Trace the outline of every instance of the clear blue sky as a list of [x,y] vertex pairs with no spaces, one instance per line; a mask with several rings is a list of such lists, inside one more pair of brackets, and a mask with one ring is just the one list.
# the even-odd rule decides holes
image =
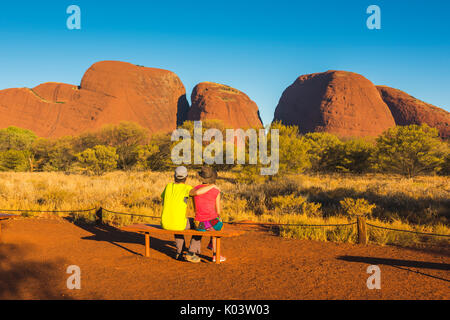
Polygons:
[[[176,72],[186,86],[188,99],[194,86],[201,81],[211,81],[229,85],[245,92],[258,104],[265,125],[272,120],[274,111],[283,90],[300,75],[332,69],[352,71],[362,74],[375,83],[395,87],[425,101],[450,111],[450,1],[442,0],[337,1],[333,0],[319,1],[244,1],[176,1],[131,0],[125,1],[73,1],[37,1],[1,1],[0,10],[0,89],[15,87],[32,87],[42,82],[53,81],[79,84],[84,71],[93,63],[102,60],[119,60],[150,67],[164,68]],[[81,7],[82,14],[82,29],[71,31],[66,28],[66,8],[73,3]],[[382,30],[368,30],[366,26],[366,8],[373,3],[381,7]]]

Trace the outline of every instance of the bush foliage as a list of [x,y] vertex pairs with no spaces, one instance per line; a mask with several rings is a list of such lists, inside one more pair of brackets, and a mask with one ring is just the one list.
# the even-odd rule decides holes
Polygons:
[[350,198],[345,198],[339,202],[342,208],[346,214],[352,217],[357,216],[369,216],[373,213],[372,212],[376,207],[376,205],[372,204],[369,203],[366,199],[360,198],[356,199]]
[[[224,164],[213,164],[218,171],[238,171],[237,181],[249,184],[266,181],[304,172],[354,173],[358,174],[375,172],[388,173],[396,173],[409,177],[424,174],[435,174],[448,175],[450,170],[450,148],[448,142],[440,140],[436,129],[424,125],[398,126],[386,131],[375,140],[361,138],[341,139],[329,133],[321,132],[300,135],[296,126],[284,126],[279,122],[274,122],[269,129],[277,129],[279,133],[279,150],[271,150],[270,144],[272,137],[269,130],[268,139],[268,152],[279,151],[279,170],[276,176],[260,176],[260,170],[263,165],[259,162],[255,165],[238,164],[234,165],[226,164],[225,153],[227,145],[224,138]],[[172,149],[177,142],[172,142],[170,134],[149,135],[148,130],[133,123],[124,122],[117,125],[109,125],[96,132],[88,132],[75,137],[68,136],[55,139],[38,138],[34,133],[28,130],[12,127],[0,130],[0,171],[56,171],[67,172],[80,171],[97,174],[113,170],[164,171],[174,167],[171,158]],[[203,132],[214,127],[226,137],[226,128],[222,122],[217,120],[210,120],[202,122]],[[180,127],[193,136],[194,122],[187,121]],[[246,164],[249,159],[248,143],[245,152]],[[204,152],[210,142],[204,142],[201,147]],[[195,170],[199,165],[189,166]]]
[[375,154],[376,163],[380,170],[383,171],[399,173],[406,176],[411,177],[424,173],[438,172],[445,162],[445,158],[448,157],[448,146],[441,142],[438,136],[438,130],[427,126],[409,125],[411,126],[400,126],[389,129],[380,136],[377,140],[377,148]]

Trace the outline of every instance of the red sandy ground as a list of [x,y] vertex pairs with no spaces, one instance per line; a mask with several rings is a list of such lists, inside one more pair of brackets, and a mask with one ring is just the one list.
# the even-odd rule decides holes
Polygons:
[[[224,253],[229,260],[219,266],[209,262],[210,252],[206,249],[207,239],[203,241],[203,251],[207,261],[197,264],[173,260],[174,248],[171,237],[151,238],[151,258],[143,258],[143,235],[122,232],[110,227],[78,226],[64,220],[22,218],[3,223],[3,241],[0,245],[0,299],[195,299],[414,299],[449,299],[450,261],[448,251],[435,252],[374,245],[365,246],[298,240],[288,240],[273,235],[266,231],[249,231],[241,237],[224,240]],[[81,269],[82,290],[67,290],[66,283],[68,276],[66,270],[69,265],[78,265]],[[367,277],[366,268],[372,264],[377,264],[381,269],[381,290],[369,290],[366,285]],[[383,260],[370,260],[377,257]]]

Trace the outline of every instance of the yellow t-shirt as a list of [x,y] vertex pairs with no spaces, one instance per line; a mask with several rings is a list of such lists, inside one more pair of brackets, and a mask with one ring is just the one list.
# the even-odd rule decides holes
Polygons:
[[189,197],[189,193],[192,188],[192,186],[182,183],[169,183],[164,190],[161,196],[163,201],[163,208],[161,224],[164,229],[169,230],[173,230],[178,231],[185,230],[187,223],[186,213]]

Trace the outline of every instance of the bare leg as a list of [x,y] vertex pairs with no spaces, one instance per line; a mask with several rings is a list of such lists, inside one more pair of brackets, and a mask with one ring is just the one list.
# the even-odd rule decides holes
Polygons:
[[216,252],[217,246],[217,240],[216,242],[217,238],[216,237],[212,237],[211,241],[212,239],[213,250],[213,254],[217,253]]

